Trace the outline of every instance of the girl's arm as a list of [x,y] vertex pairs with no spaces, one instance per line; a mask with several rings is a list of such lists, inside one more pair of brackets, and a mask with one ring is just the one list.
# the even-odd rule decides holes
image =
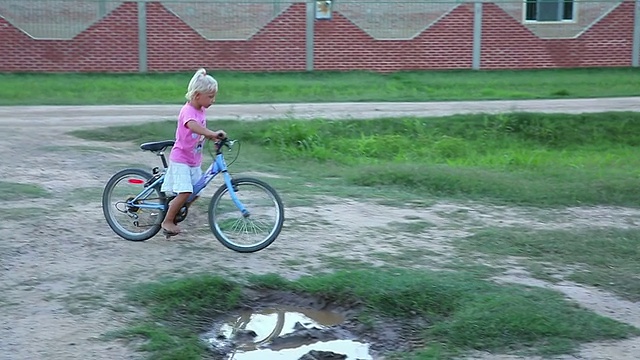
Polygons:
[[212,140],[224,139],[226,136],[225,132],[221,130],[216,131],[212,131],[200,125],[194,120],[187,120],[186,126],[193,132],[197,134],[202,135]]

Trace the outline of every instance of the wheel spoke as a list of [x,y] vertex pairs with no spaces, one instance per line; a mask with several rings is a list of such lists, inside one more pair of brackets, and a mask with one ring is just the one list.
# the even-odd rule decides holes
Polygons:
[[145,240],[155,235],[159,230],[159,225],[164,217],[164,210],[142,208],[136,205],[164,205],[165,199],[156,187],[145,197],[132,201],[145,190],[144,184],[152,175],[140,169],[126,169],[114,175],[107,184],[103,196],[103,212],[110,227],[120,236],[128,240],[137,241]]

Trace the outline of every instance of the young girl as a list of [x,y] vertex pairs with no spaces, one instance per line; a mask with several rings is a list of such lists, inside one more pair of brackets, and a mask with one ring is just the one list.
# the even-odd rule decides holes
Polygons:
[[218,89],[217,81],[211,76],[206,74],[205,69],[199,69],[190,80],[186,97],[188,101],[182,108],[179,115],[176,133],[176,140],[169,157],[170,162],[161,191],[166,192],[173,192],[178,195],[169,203],[169,207],[162,225],[163,232],[167,237],[176,235],[181,231],[173,220],[193,191],[193,186],[202,175],[201,165],[202,161],[202,150],[205,139],[217,140],[227,138],[223,130],[211,131],[206,126],[205,109],[209,108],[215,100]]

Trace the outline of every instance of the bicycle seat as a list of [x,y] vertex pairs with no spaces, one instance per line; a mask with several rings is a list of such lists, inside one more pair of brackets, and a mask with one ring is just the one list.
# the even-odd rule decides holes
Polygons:
[[143,150],[155,152],[160,151],[162,151],[168,147],[174,146],[175,142],[174,140],[165,140],[163,141],[153,142],[149,142],[141,144],[140,147]]

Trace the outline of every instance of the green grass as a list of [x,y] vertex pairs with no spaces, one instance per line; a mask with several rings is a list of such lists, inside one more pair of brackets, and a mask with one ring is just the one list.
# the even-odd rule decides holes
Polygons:
[[483,230],[455,244],[465,250],[490,254],[501,257],[506,256],[516,256],[523,257],[536,261],[556,264],[559,268],[570,265],[579,269],[567,278],[586,284],[599,287],[618,294],[633,301],[640,301],[640,279],[637,275],[640,271],[640,233],[635,229],[618,229],[614,228],[602,229],[541,230],[496,228]]
[[[223,104],[236,103],[356,101],[407,101],[566,98],[625,96],[635,96],[640,94],[637,84],[640,80],[640,70],[632,68],[606,68],[602,69],[558,69],[515,71],[421,71],[386,74],[362,72],[265,73],[212,72],[220,84],[218,102]],[[193,73],[148,74],[10,74],[0,74],[0,105],[46,104],[51,105],[74,104],[171,104],[183,102],[187,84]]]
[[100,187],[77,187],[69,191],[66,197],[66,202],[73,200],[81,202],[90,201],[94,201],[101,198],[104,188]]
[[237,305],[240,297],[240,290],[238,286],[230,281],[222,278],[203,275],[198,277],[193,277],[183,280],[175,280],[148,284],[138,287],[132,291],[129,299],[134,302],[148,307],[152,315],[161,320],[174,319],[176,315],[186,319],[204,317],[217,315]]
[[[215,124],[243,141],[241,163],[248,169],[287,174],[290,179],[268,179],[275,184],[289,186],[288,190],[320,195],[330,193],[348,197],[370,196],[375,192],[393,195],[394,201],[429,197],[460,198],[496,202],[540,206],[588,205],[599,204],[634,206],[640,205],[640,192],[636,191],[640,175],[640,113],[623,112],[575,115],[518,113],[497,115],[465,115],[436,118],[410,118],[332,121],[322,120],[287,120],[258,122],[248,126],[240,122],[226,121]],[[75,131],[78,137],[104,141],[147,141],[173,137],[175,122]],[[308,181],[314,185],[302,187]]]
[[[622,338],[640,333],[637,329],[594,314],[570,304],[559,294],[551,291],[513,286],[504,287],[464,274],[388,269],[361,268],[289,281],[277,275],[250,276],[247,281],[254,290],[264,291],[268,289],[285,290],[296,293],[322,296],[326,300],[345,305],[362,304],[361,317],[372,319],[381,316],[403,321],[420,317],[426,319],[428,324],[421,332],[425,344],[441,344],[411,354],[417,359],[447,359],[471,349],[498,352],[513,352],[547,354],[569,353],[581,342]],[[117,332],[114,336],[131,338],[142,337],[147,340],[142,347],[154,359],[200,359],[207,350],[197,341],[197,335],[210,324],[215,316],[230,310],[243,302],[239,285],[216,276],[203,275],[194,277],[140,286],[128,299],[148,309],[149,317],[128,329]],[[376,326],[375,321],[368,321],[369,326]]]
[[17,200],[27,199],[32,198],[39,198],[48,196],[49,194],[44,188],[38,185],[0,181],[0,200],[4,201]]
[[130,327],[108,334],[107,338],[116,338],[135,339],[142,338],[146,340],[139,350],[149,353],[151,359],[181,360],[200,359],[206,353],[206,346],[199,341],[198,334],[209,324],[209,320],[239,305],[240,295],[240,287],[228,280],[215,276],[202,275],[186,278],[179,280],[171,280],[153,283],[143,284],[130,290],[127,300],[132,304],[143,307],[150,313],[147,318]]

